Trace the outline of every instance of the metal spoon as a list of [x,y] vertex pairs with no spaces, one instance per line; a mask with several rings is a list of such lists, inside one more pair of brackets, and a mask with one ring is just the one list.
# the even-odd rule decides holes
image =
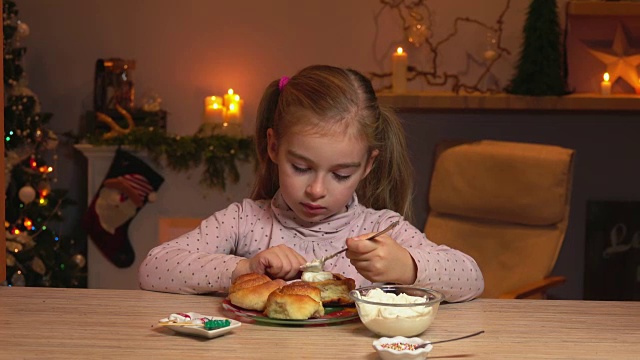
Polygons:
[[482,331],[478,331],[478,332],[463,336],[460,337],[443,340],[435,341],[432,342],[428,341],[422,344],[415,346],[415,349],[424,348],[430,345],[447,342],[459,340],[468,338],[476,336],[481,334],[485,332],[483,329]]
[[[300,266],[300,271],[307,271],[318,272],[323,271],[324,266],[325,262],[339,255],[347,250],[347,248],[345,248],[331,255],[322,257],[322,258],[313,260],[304,265]],[[381,231],[370,236],[365,239],[370,240],[375,238],[386,233],[392,229],[399,224],[399,220],[397,220]]]

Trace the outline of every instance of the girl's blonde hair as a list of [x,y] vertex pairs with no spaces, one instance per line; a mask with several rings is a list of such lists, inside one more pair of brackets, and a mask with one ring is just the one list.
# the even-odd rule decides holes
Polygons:
[[[347,129],[354,130],[365,140],[369,147],[369,156],[375,150],[379,151],[371,171],[359,184],[356,190],[360,203],[372,209],[388,209],[398,212],[408,219],[412,218],[412,198],[413,172],[408,156],[404,130],[399,119],[391,110],[379,106],[375,92],[369,79],[355,70],[323,65],[314,65],[303,69],[295,75],[280,89],[281,79],[272,81],[265,90],[258,109],[255,138],[258,161],[257,177],[251,198],[255,200],[272,198],[279,187],[277,165],[270,160],[267,149],[267,129],[272,128],[277,139],[284,137],[287,132],[300,125],[323,132],[330,128],[346,125]],[[316,115],[311,117],[294,116],[301,111],[306,111]]]

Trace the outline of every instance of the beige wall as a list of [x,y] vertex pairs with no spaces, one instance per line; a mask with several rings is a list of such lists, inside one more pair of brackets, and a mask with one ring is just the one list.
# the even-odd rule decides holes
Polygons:
[[[246,130],[250,130],[262,90],[272,80],[313,63],[325,63],[351,67],[363,71],[390,71],[390,51],[403,41],[397,18],[390,12],[375,18],[381,4],[376,0],[238,0],[225,2],[212,0],[18,0],[22,18],[31,28],[31,36],[24,41],[28,51],[26,58],[32,89],[39,95],[44,109],[55,113],[51,127],[59,133],[80,130],[82,113],[91,109],[94,64],[96,59],[115,56],[136,59],[138,67],[134,74],[138,95],[152,89],[164,99],[164,108],[169,111],[169,132],[191,135],[201,122],[202,98],[210,94],[221,94],[231,86],[245,98]],[[639,175],[629,163],[632,155],[640,152],[628,126],[634,126],[629,117],[608,118],[606,114],[581,114],[545,116],[517,113],[450,114],[404,114],[420,179],[428,178],[421,161],[430,158],[433,143],[441,138],[458,137],[475,138],[484,137],[547,142],[578,149],[574,204],[568,239],[558,261],[557,272],[568,275],[569,283],[558,295],[565,298],[579,298],[582,294],[582,274],[584,251],[585,201],[594,198],[640,198],[634,181]],[[465,24],[455,39],[442,48],[440,64],[442,70],[458,73],[463,79],[472,80],[482,68],[479,61],[485,46],[486,31]],[[504,1],[428,0],[433,12],[434,42],[452,31],[453,17],[470,16],[489,23],[496,20]],[[518,51],[528,0],[512,0],[512,7],[505,18],[504,43],[514,54],[500,61],[494,69],[494,76],[505,86],[512,73]],[[80,204],[86,204],[86,166],[83,157],[71,148],[60,147],[59,184],[67,187]],[[420,66],[426,62],[423,49],[408,48],[411,63]],[[418,203],[424,194],[425,183],[416,188]],[[68,220],[77,225],[79,215],[71,213]],[[424,205],[417,203],[418,213],[424,220]],[[411,88],[424,89],[420,83],[410,83]],[[561,10],[567,1],[558,1]]]

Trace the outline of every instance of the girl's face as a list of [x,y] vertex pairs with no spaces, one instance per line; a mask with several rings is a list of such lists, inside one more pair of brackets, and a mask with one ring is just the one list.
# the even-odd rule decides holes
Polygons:
[[358,184],[370,172],[377,150],[368,159],[367,154],[367,144],[362,140],[350,135],[348,131],[335,131],[328,134],[315,134],[311,131],[295,131],[301,129],[292,129],[281,140],[276,141],[273,129],[268,129],[268,150],[271,160],[278,165],[280,190],[286,202],[300,218],[307,221],[316,222],[346,211],[346,206],[350,200]]

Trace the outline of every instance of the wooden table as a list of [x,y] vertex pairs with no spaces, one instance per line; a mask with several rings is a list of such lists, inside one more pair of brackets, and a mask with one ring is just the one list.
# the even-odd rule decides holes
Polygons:
[[[203,359],[377,359],[371,344],[377,338],[357,320],[345,324],[315,327],[293,327],[269,326],[245,323],[222,337],[207,339],[175,334],[172,330],[157,326],[157,322],[171,313],[192,311],[208,315],[228,315],[221,307],[221,298],[212,296],[180,295],[134,290],[106,290],[0,287],[0,339],[4,340],[0,352],[0,359],[75,359],[145,359],[150,358]],[[482,359],[524,359],[533,358],[556,359],[640,359],[640,302],[545,301],[539,300],[479,300],[441,306],[435,322],[421,337],[436,341],[485,329],[485,334],[470,339],[436,345],[429,359],[463,358]]]

